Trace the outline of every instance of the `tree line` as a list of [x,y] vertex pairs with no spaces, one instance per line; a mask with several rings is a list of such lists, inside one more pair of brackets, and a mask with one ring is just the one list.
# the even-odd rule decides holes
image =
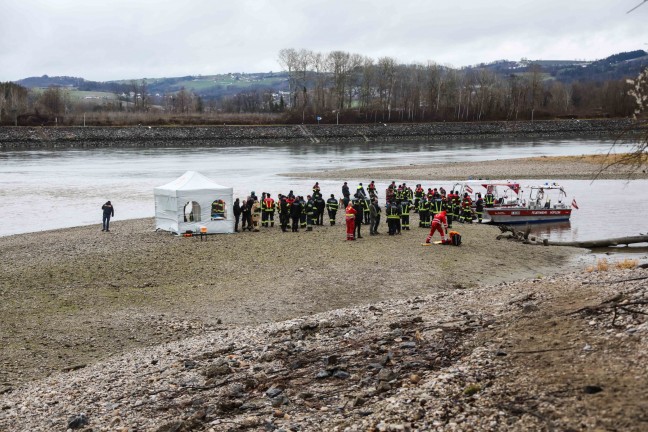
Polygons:
[[321,53],[303,49],[282,49],[278,54],[278,61],[288,77],[283,88],[272,89],[251,87],[234,95],[210,98],[182,88],[178,91],[160,94],[150,90],[146,79],[120,85],[113,98],[100,104],[70,99],[68,90],[55,86],[39,91],[30,90],[14,83],[0,83],[0,124],[53,124],[80,124],[79,116],[95,124],[129,124],[129,118],[151,123],[219,123],[219,117],[227,113],[229,122],[245,124],[256,114],[268,114],[262,119],[275,123],[337,123],[522,120],[576,117],[625,117],[633,115],[637,99],[630,93],[631,85],[624,80],[613,79],[609,80],[564,82],[553,79],[539,64],[531,64],[526,68],[505,73],[484,67],[458,69],[430,62],[423,64],[404,64],[391,57],[372,58],[343,51]]

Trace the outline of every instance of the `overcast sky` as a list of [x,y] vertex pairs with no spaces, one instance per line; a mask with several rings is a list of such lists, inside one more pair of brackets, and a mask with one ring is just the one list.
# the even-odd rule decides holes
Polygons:
[[323,53],[339,50],[375,58],[392,57],[403,63],[439,63],[457,67],[502,59],[600,59],[619,52],[648,48],[648,3],[628,14],[641,0],[325,0],[0,0],[0,81],[16,80],[32,76],[75,76],[98,81],[238,72],[265,72],[282,70],[277,61],[279,51],[284,48],[306,49]]

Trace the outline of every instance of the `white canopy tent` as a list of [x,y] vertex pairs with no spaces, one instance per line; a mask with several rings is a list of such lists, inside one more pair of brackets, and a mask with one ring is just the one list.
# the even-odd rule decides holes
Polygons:
[[234,233],[234,217],[232,213],[233,199],[233,188],[219,185],[196,171],[187,171],[179,178],[165,185],[154,188],[156,228],[180,234],[190,231],[200,232],[202,227],[206,228],[208,233]]

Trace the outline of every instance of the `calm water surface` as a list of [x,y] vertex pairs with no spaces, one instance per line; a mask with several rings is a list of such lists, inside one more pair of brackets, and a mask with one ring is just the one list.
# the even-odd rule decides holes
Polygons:
[[[115,206],[116,220],[154,216],[153,188],[168,183],[188,170],[198,171],[217,182],[234,188],[235,196],[244,197],[252,190],[257,192],[284,193],[291,189],[297,194],[308,194],[315,179],[295,179],[277,175],[283,173],[365,167],[487,160],[536,156],[595,154],[606,153],[614,143],[609,140],[554,139],[550,140],[515,140],[385,143],[345,144],[283,144],[254,147],[123,149],[17,151],[0,153],[0,236],[82,225],[101,224],[101,204],[110,199]],[[648,231],[648,181],[559,181],[565,186],[570,197],[575,196],[581,209],[573,212],[571,223],[558,226],[537,228],[543,236],[563,240],[580,240],[632,235]],[[340,196],[341,181],[319,181],[325,196],[332,193]],[[453,182],[408,180],[410,184],[422,183],[426,187],[451,186]],[[372,179],[347,179],[353,189],[359,181],[367,183]],[[515,179],[524,184],[536,184],[538,180]],[[378,182],[379,190],[384,190],[388,182]]]

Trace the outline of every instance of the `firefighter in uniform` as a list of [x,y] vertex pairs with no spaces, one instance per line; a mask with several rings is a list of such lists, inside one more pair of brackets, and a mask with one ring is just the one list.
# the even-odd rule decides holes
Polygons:
[[306,229],[307,225],[307,219],[308,219],[307,215],[306,202],[303,197],[304,196],[299,196],[298,200],[300,201],[302,210],[300,216],[300,228],[305,229]]
[[370,201],[367,199],[361,199],[360,201],[363,211],[363,224],[368,225],[370,221]]
[[395,202],[396,201],[390,201],[386,206],[386,214],[388,226],[388,231],[389,235],[395,235],[397,231],[397,226],[400,222],[400,212],[399,208]]
[[443,210],[442,207],[442,199],[440,194],[435,189],[435,193],[433,194],[433,198],[430,204],[430,219],[433,219],[435,215],[439,213]]
[[270,226],[274,227],[274,222],[275,204],[274,200],[268,192],[265,199],[263,200],[262,207],[263,212],[262,217],[262,226],[266,227]]
[[369,197],[372,201],[374,198],[377,198],[377,192],[375,184],[376,183],[372,180],[368,186],[367,189],[369,196]]
[[411,205],[409,199],[405,199],[401,202],[400,209],[400,214],[401,224],[402,230],[410,230],[410,215]]
[[477,216],[478,222],[478,223],[482,223],[483,216],[484,210],[484,201],[482,197],[481,198],[481,193],[477,193],[477,198],[475,202],[475,212]]
[[[292,232],[298,232],[299,228],[299,224],[301,216],[303,209],[301,202],[292,198],[287,198],[286,200],[289,205],[290,211],[290,216],[292,220],[292,224],[291,226]],[[292,200],[292,203],[289,202]]]
[[462,214],[461,212],[460,222],[472,223],[472,201],[468,193],[464,193],[463,201],[462,199],[461,204]]
[[334,197],[334,194],[331,194],[330,198],[327,200],[326,205],[326,209],[327,209],[331,227],[332,226],[335,225],[336,214],[338,210],[339,206],[338,200]]
[[494,206],[495,201],[495,197],[492,191],[492,188],[489,188],[486,193],[484,197],[484,203],[486,208],[493,208]]
[[225,204],[223,200],[217,200],[212,203],[211,213],[211,217],[214,218],[222,218],[224,217],[225,209]]
[[317,222],[317,210],[313,198],[309,194],[304,210],[306,212],[307,222],[307,231],[312,231],[314,226]]
[[430,225],[429,212],[430,214],[430,204],[424,195],[419,202],[419,226],[425,228],[429,227]]
[[417,184],[414,193],[414,210],[417,214],[418,213],[418,209],[421,198],[424,196],[424,190],[421,185],[422,184]]
[[316,193],[314,193],[313,198],[315,206],[317,213],[316,224],[319,225],[323,225],[324,209],[325,211],[326,204],[320,192],[319,191]]

